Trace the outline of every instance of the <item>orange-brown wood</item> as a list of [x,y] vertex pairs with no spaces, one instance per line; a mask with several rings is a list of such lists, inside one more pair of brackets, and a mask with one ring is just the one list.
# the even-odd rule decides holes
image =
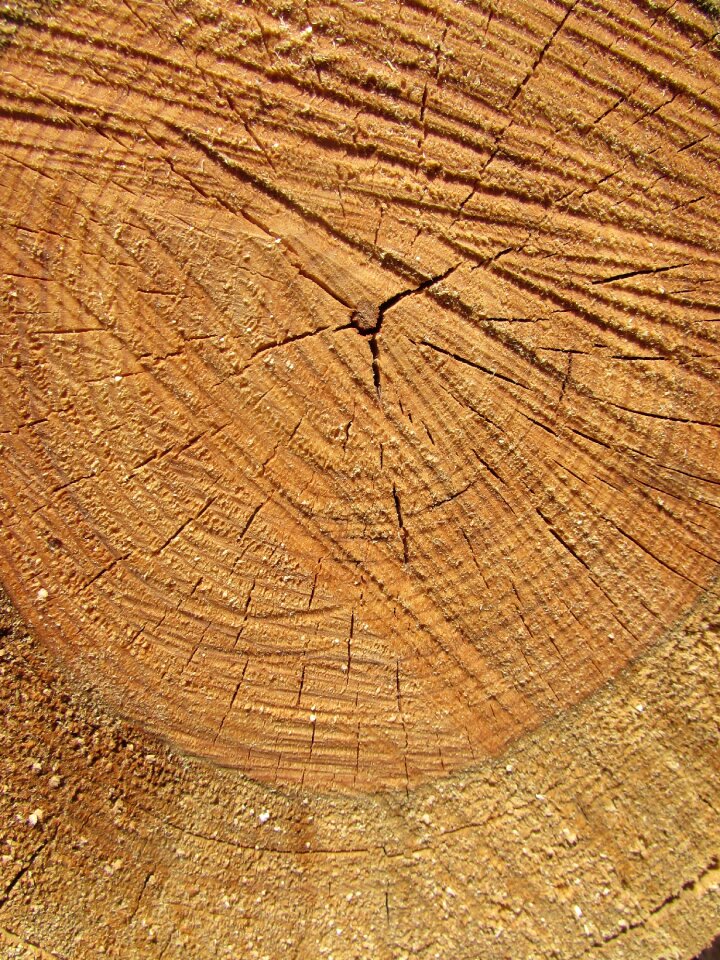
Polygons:
[[687,3],[652,19],[635,3],[442,7],[330,4],[311,9],[133,3],[68,3],[32,13],[2,53],[2,309],[3,579],[29,623],[129,715],[191,752],[268,780],[361,789],[414,784],[486,758],[596,689],[666,631],[717,574],[720,397],[718,389],[718,62],[707,19]]

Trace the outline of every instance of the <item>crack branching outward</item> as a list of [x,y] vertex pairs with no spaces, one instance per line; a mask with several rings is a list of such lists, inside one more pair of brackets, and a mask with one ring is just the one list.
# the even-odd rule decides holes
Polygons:
[[591,281],[592,285],[604,284],[611,283],[640,276],[662,273],[690,266],[689,262],[680,264],[650,268],[644,268],[613,275],[608,277],[600,278]]
[[386,312],[403,299],[423,291],[448,277],[457,268],[455,264],[442,273],[428,278],[413,288],[403,290],[393,295],[384,301],[376,308],[368,300],[361,300],[351,317],[350,326],[357,330],[368,342],[372,358],[373,381],[377,394],[380,395],[380,352],[378,339]]
[[393,498],[397,519],[399,531],[403,549],[403,560],[404,564],[408,564],[408,540],[407,531],[404,523],[402,509],[399,496],[395,484],[393,484],[392,491]]

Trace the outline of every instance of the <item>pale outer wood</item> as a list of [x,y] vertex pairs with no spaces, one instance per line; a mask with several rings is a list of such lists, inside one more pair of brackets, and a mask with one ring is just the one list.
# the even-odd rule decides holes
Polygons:
[[[6,716],[0,732],[0,805],[4,837],[0,879],[0,940],[10,957],[51,956],[60,960],[230,958],[393,960],[414,957],[469,960],[597,958],[604,960],[690,960],[720,929],[720,854],[718,737],[720,597],[715,592],[675,632],[600,693],[476,769],[411,791],[350,796],[274,788],[182,758],[117,718],[37,647],[19,624],[1,643]],[[11,952],[18,943],[35,944],[46,953]],[[5,605],[2,624],[13,623]],[[27,820],[40,810],[36,827]]]
[[581,700],[663,635],[717,575],[720,520],[718,345],[718,138],[720,82],[711,22],[688,2],[663,12],[636,2],[423,7],[333,3],[309,7],[107,2],[28,6],[2,55],[3,207],[0,408],[3,459],[0,570],[8,591],[38,635],[96,682],[115,706],[185,750],[269,781],[356,790],[415,785],[497,755],[516,738]]

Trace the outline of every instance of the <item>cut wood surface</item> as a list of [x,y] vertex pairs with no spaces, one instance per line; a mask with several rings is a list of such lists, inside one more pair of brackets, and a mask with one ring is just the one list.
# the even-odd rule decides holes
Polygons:
[[77,682],[70,683],[2,608],[1,665],[5,716],[0,732],[0,956],[28,960],[96,960],[102,956],[126,960],[413,960],[691,960],[720,929],[720,789],[718,704],[720,700],[720,596],[716,593],[684,625],[591,698],[511,745],[501,758],[412,789],[353,794],[279,788],[175,754],[131,724],[121,722]]
[[[170,847],[193,846],[209,872],[251,859],[273,887],[310,856],[335,892],[355,874],[381,898],[375,940],[362,947],[362,924],[339,920],[328,946],[315,928],[295,945],[297,956],[530,956],[577,955],[657,957],[658,944],[681,951],[716,932],[697,923],[665,941],[667,906],[713,917],[719,829],[710,789],[697,812],[699,783],[712,775],[710,628],[677,647],[678,625],[692,609],[705,609],[718,572],[720,508],[720,59],[713,13],[687,2],[290,3],[84,1],[5,3],[0,54],[0,511],[0,581],[46,653],[31,649],[28,671],[52,670],[94,704],[105,727],[167,744],[156,783],[134,799],[147,814],[117,827],[138,863],[149,816],[180,832]],[[546,855],[570,926],[549,918],[538,843],[553,818],[524,834],[520,809],[568,789],[569,771],[603,795],[586,819],[608,858],[628,856],[622,831],[638,832],[638,860],[657,867],[657,885],[632,920],[588,920],[554,851]],[[238,898],[229,907],[200,905],[196,938],[183,948],[180,925],[131,948],[140,956],[224,956],[201,937],[202,924],[227,938]],[[430,795],[457,850],[453,878],[440,879],[442,853],[404,829]],[[438,913],[423,943],[420,888],[394,874],[393,859],[418,865],[457,927],[440,934]],[[667,796],[649,781],[663,756],[705,833],[668,826]],[[512,863],[525,886],[525,931],[508,899],[477,902],[483,882]],[[214,830],[168,810],[187,789],[189,807],[235,793],[239,807]],[[667,746],[661,713],[684,707],[710,724],[704,741]],[[536,801],[507,792],[513,750],[534,758]],[[597,702],[617,757],[591,773],[587,756]],[[299,912],[289,882],[273,922],[290,940]],[[651,720],[617,700],[640,669]],[[645,820],[611,834],[609,808],[640,802]],[[487,824],[513,823],[518,846],[490,852]],[[65,732],[46,706],[33,725],[48,750]],[[242,955],[283,956],[280,933],[264,933],[265,947],[248,935]],[[633,769],[628,719],[648,737],[647,769]],[[302,804],[320,803],[328,834],[303,827]],[[689,675],[662,672],[666,648],[687,655]],[[104,739],[98,753],[109,764],[90,789],[113,781],[115,748]],[[26,866],[0,898],[13,917]],[[605,876],[600,859],[583,850],[590,884]],[[58,956],[88,955],[57,933]],[[616,869],[625,890],[651,875]],[[354,816],[376,839],[349,841]],[[461,933],[465,908],[480,926],[472,936]],[[536,873],[521,872],[521,848]]]

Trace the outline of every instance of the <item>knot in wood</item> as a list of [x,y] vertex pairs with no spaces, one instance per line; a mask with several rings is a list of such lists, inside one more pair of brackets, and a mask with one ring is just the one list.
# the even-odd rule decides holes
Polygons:
[[379,306],[366,299],[362,299],[358,301],[356,309],[352,315],[351,320],[352,325],[363,335],[370,335],[377,333],[381,320]]

